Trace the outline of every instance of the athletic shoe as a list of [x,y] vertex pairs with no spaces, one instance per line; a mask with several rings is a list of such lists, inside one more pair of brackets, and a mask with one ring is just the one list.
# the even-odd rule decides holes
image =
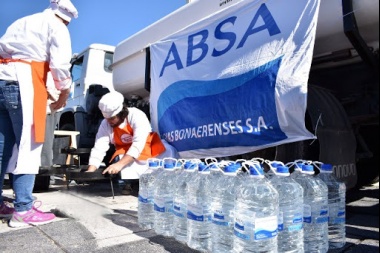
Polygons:
[[15,211],[13,214],[12,218],[9,222],[9,226],[12,227],[16,228],[17,227],[21,227],[30,225],[34,225],[36,226],[49,223],[50,222],[57,217],[52,213],[46,213],[39,210],[37,208],[41,206],[42,203],[39,201],[34,203],[34,205],[31,210],[30,210],[23,214],[20,213]]
[[14,212],[14,208],[9,207],[9,206],[4,203],[3,202],[0,206],[0,218],[10,218]]

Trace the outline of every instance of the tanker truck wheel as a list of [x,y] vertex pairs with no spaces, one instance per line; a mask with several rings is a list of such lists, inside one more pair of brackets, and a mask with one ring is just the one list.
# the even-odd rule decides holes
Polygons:
[[281,145],[274,148],[270,148],[243,155],[244,159],[256,157],[260,157],[265,159],[281,161],[285,163],[291,162],[300,159],[318,161],[325,163],[329,163],[334,165],[334,172],[337,177],[344,181],[348,189],[355,187],[358,177],[356,167],[356,139],[350,123],[346,114],[342,106],[336,98],[327,90],[314,86],[309,85],[307,112],[305,118],[305,123],[308,130],[317,136],[318,140],[309,140]]

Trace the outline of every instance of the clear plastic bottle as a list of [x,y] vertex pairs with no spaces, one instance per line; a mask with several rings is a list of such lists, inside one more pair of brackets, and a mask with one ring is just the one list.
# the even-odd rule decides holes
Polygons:
[[345,183],[336,178],[336,177],[333,173],[333,166],[330,164],[322,164],[320,167],[320,173],[316,176],[325,182],[328,188],[329,217],[328,227],[329,241],[329,249],[337,249],[341,248],[345,245],[346,241],[346,232],[345,227],[346,219],[346,187]]
[[[219,178],[223,176],[223,173],[221,168],[228,164],[228,163],[221,161],[222,162],[218,162],[216,158],[214,158],[210,157],[212,158],[207,158],[205,159],[205,163],[208,167],[209,165],[210,171],[209,180],[213,181],[217,181]],[[212,191],[211,192],[212,194]]]
[[138,224],[141,228],[146,229],[152,229],[154,220],[154,200],[153,202],[154,194],[154,185],[156,176],[159,172],[161,160],[159,159],[152,158],[147,160],[148,169],[145,173],[140,176],[139,183],[138,206]]
[[277,161],[266,161],[267,165],[268,163],[269,169],[265,174],[265,177],[270,180],[275,174],[276,168],[279,166],[283,166],[285,165],[281,162]]
[[163,166],[164,170],[160,174],[156,181],[154,188],[154,223],[153,227],[156,233],[161,235],[166,236],[172,237],[174,232],[173,220],[174,218],[173,214],[174,180],[175,167],[177,166],[177,160],[173,158],[164,158],[163,161]]
[[306,161],[302,160],[296,160],[296,161],[286,164],[286,166],[288,166],[290,168],[294,166],[293,171],[292,173],[291,171],[291,176],[294,180],[296,176],[297,177],[302,174],[302,166],[306,164]]
[[308,164],[302,166],[302,173],[294,179],[302,186],[304,195],[304,215],[303,219],[304,233],[304,248],[305,252],[326,253],[328,250],[328,220],[329,216],[328,207],[328,188],[321,180],[313,176],[314,174],[314,169],[312,165]]
[[191,248],[203,252],[208,252],[211,248],[211,201],[209,191],[210,187],[208,181],[208,177],[210,173],[210,167],[202,162],[198,164],[198,172],[189,182],[187,189],[187,225],[188,229],[187,234],[187,245]]
[[240,185],[241,177],[236,176],[238,171],[242,166],[239,164],[229,164],[224,169],[224,175],[216,181],[212,181],[213,191],[211,204],[212,216],[212,253],[219,253],[232,252],[233,247],[234,227],[234,204],[236,189]]
[[303,240],[303,190],[302,186],[290,177],[289,168],[286,166],[277,166],[276,171],[274,171],[275,175],[271,178],[270,182],[278,192],[280,201],[279,203],[280,207],[279,211],[278,228],[278,253],[304,253]]
[[243,166],[249,166],[250,175],[236,191],[234,219],[234,243],[233,252],[238,253],[242,252],[246,253],[251,252],[260,252],[273,253],[277,252],[277,234],[278,224],[279,202],[279,194],[264,176],[264,172],[259,162],[257,162],[246,161]]
[[197,162],[189,160],[183,164],[184,170],[181,175],[177,177],[174,187],[175,188],[174,195],[174,206],[173,210],[174,216],[174,238],[178,241],[185,244],[187,243],[187,187],[188,183],[195,174],[198,168]]

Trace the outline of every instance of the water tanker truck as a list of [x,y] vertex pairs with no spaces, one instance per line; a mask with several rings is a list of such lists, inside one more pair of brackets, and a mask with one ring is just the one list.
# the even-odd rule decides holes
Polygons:
[[[242,154],[234,158],[248,159],[255,157],[288,162],[300,159],[319,161],[333,164],[335,174],[345,182],[348,189],[378,180],[378,138],[379,116],[378,112],[379,94],[379,72],[378,68],[379,38],[379,0],[321,0],[313,57],[308,84],[307,106],[305,124],[308,130],[316,135],[318,139],[289,143]],[[59,129],[79,131],[78,147],[92,148],[97,128],[102,118],[97,106],[100,97],[111,89],[122,93],[130,105],[142,109],[149,117],[151,83],[150,74],[151,66],[150,45],[196,22],[243,1],[247,2],[252,0],[194,0],[189,2],[177,10],[122,41],[115,46],[92,44],[82,52],[73,56],[72,65],[73,84],[71,97],[60,119]]]

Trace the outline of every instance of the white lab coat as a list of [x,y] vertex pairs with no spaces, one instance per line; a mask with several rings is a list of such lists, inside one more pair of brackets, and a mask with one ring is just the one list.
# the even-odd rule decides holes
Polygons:
[[[127,152],[127,154],[135,158],[135,162],[123,168],[121,172],[121,179],[137,179],[147,170],[146,161],[142,160],[137,160],[145,146],[147,138],[152,129],[149,121],[144,112],[136,108],[128,108],[129,112],[128,116],[118,128],[124,128],[128,122],[133,130],[132,145]],[[105,155],[109,148],[109,143],[115,144],[113,129],[106,120],[103,120],[100,126],[96,137],[95,144],[91,151],[89,162],[89,165],[93,165],[97,168],[99,168]],[[168,143],[163,141],[166,148],[166,151],[157,158],[166,157],[178,157],[178,153]]]
[[[52,74],[56,88],[60,90],[69,88],[71,84],[71,79],[69,70],[70,66],[71,50],[71,39],[67,28],[62,22],[57,19],[52,11],[48,9],[43,12],[22,18],[14,22],[0,39],[0,56],[5,59],[22,59],[27,61],[48,62],[50,70]],[[20,147],[14,146],[12,156],[8,165],[7,172],[15,174],[37,174],[39,170],[42,144],[34,141],[33,103],[34,97],[34,92],[32,82],[31,66],[29,64],[20,62],[11,62],[7,64],[0,64],[0,79],[15,81],[19,82],[23,113],[23,123]]]

